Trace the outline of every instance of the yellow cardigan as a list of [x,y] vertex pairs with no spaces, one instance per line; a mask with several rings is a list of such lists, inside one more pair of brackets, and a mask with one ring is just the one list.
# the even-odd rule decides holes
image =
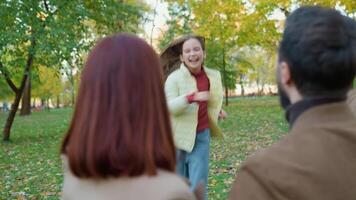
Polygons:
[[[176,148],[190,152],[191,152],[194,146],[196,135],[196,129],[198,121],[198,103],[193,103],[189,104],[186,97],[189,93],[197,91],[197,86],[195,78],[190,73],[188,69],[181,63],[180,68],[170,74],[165,83],[165,91],[169,108],[171,115],[172,126]],[[218,115],[222,107],[223,95],[223,90],[221,80],[220,72],[216,70],[203,67],[209,79],[210,85],[210,97],[208,104],[209,125],[212,136],[222,137],[222,134],[217,125]]]

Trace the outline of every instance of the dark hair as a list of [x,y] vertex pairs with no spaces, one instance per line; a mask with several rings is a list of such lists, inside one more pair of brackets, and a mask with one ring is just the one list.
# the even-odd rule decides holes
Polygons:
[[185,36],[184,36],[180,39],[182,40],[180,44],[175,48],[177,48],[180,55],[182,54],[182,49],[183,45],[186,41],[190,39],[195,39],[199,41],[197,42],[199,42],[201,46],[203,51],[205,51],[205,38],[201,36],[195,35],[187,35]]
[[174,172],[176,160],[169,115],[163,88],[163,79],[158,57],[154,50],[144,41],[135,36],[125,34],[121,34],[105,38],[96,45],[91,52],[85,64],[81,77],[81,81],[73,118],[62,145],[61,150],[68,158],[71,171],[78,177],[99,178],[126,176],[137,176],[142,174],[155,175],[158,168]]
[[287,61],[291,71],[291,76],[301,94],[305,96],[328,95],[346,95],[347,90],[349,89],[355,76],[356,54],[356,50],[355,21],[345,16],[343,16],[336,10],[314,6],[312,7],[302,7],[295,10],[287,19],[282,41],[281,40],[279,51],[280,61]]

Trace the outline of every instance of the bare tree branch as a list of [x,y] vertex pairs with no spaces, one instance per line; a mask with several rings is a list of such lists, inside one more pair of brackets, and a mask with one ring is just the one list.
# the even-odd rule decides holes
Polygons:
[[43,0],[44,4],[44,6],[48,14],[52,16],[56,14],[58,12],[59,8],[63,6],[64,4],[65,6],[65,3],[69,2],[67,1],[63,1],[65,2],[61,4],[63,5],[59,5],[56,10],[55,10],[52,12],[50,11],[49,6],[46,0]]
[[50,11],[46,0],[43,0],[45,8],[48,13],[50,13]]

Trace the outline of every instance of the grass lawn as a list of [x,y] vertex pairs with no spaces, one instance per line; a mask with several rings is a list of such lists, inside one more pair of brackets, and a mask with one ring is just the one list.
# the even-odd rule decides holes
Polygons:
[[[5,199],[59,199],[63,178],[61,168],[61,162],[59,156],[59,148],[63,135],[66,130],[71,117],[72,110],[68,109],[61,109],[49,111],[37,112],[28,117],[16,117],[11,136],[12,143],[0,143],[0,200]],[[209,185],[209,199],[215,200],[222,199],[226,199],[235,175],[241,164],[247,157],[258,149],[270,145],[286,133],[288,129],[276,97],[260,97],[258,98],[238,98],[230,100],[230,105],[224,108],[229,114],[228,119],[224,121],[220,124],[225,134],[225,140],[212,140]],[[0,113],[0,125],[4,125],[6,117],[4,113]]]

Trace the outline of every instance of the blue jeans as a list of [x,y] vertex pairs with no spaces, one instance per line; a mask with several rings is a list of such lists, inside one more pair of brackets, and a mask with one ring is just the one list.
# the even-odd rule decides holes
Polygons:
[[208,172],[209,159],[210,139],[210,129],[206,129],[197,133],[195,143],[192,152],[189,153],[185,151],[181,150],[177,150],[177,170],[178,174],[184,177],[188,178],[191,184],[191,190],[193,191],[197,185],[201,182],[203,182],[205,189],[204,195],[207,200],[207,194]]

